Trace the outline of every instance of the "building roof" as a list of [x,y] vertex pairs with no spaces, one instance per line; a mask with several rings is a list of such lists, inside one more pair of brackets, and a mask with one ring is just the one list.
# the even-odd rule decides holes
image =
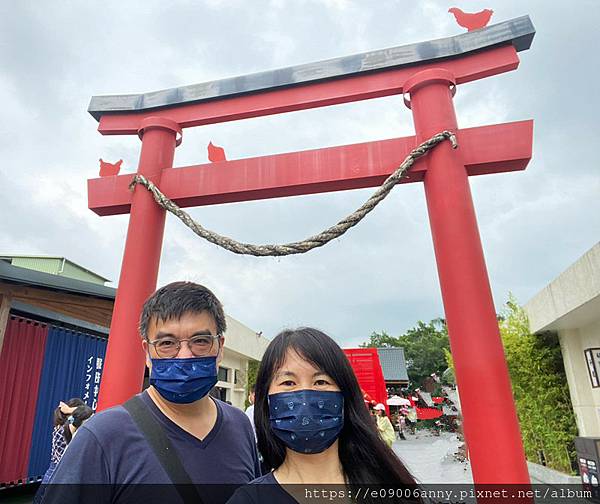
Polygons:
[[404,349],[401,347],[393,347],[389,348],[378,348],[377,350],[385,381],[409,381],[408,377]]
[[25,283],[34,286],[67,292],[92,296],[107,299],[114,299],[116,294],[116,289],[93,283],[73,279],[66,277],[14,266],[4,261],[0,261],[0,281],[4,281],[16,283]]
[[72,317],[50,310],[42,308],[18,301],[11,301],[11,313],[24,316],[26,318],[33,315],[37,319],[46,319],[50,325],[58,322],[75,327],[79,331],[83,330],[92,331],[108,338],[109,332],[109,328],[101,325],[96,324]]
[[85,272],[95,276],[105,281],[106,282],[110,282],[111,280],[106,278],[101,275],[82,266],[74,262],[63,256],[36,255],[13,255],[8,254],[4,255],[0,255],[0,260],[12,259],[16,258],[23,259],[41,259],[66,261],[77,268]]

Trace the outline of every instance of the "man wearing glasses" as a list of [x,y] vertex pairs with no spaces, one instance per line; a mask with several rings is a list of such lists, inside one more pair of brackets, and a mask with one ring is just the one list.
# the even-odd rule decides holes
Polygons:
[[140,320],[140,332],[147,365],[150,370],[150,388],[126,403],[97,414],[81,428],[63,457],[46,492],[45,502],[182,502],[225,502],[237,486],[246,483],[261,475],[252,427],[244,412],[211,397],[208,393],[217,381],[218,364],[222,359],[226,320],[221,303],[211,291],[203,286],[189,282],[176,282],[160,288],[144,304]]

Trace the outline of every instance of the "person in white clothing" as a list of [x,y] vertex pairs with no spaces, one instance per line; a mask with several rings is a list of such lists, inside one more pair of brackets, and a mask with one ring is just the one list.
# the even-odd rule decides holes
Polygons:
[[[250,389],[248,397],[248,402],[249,400],[250,404],[245,411],[245,413],[248,417],[249,418],[251,423],[254,430],[255,431],[254,414],[255,389],[255,385],[252,385]],[[256,432],[255,432],[255,436],[256,436]]]

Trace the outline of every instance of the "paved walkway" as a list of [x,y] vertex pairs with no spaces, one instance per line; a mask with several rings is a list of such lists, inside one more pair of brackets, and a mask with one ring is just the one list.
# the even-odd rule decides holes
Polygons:
[[461,463],[452,456],[460,444],[455,434],[444,432],[438,437],[423,431],[417,431],[416,435],[407,434],[407,440],[398,440],[393,444],[393,449],[417,479],[424,483],[430,484],[443,483],[468,484],[473,482],[471,470],[469,463]]

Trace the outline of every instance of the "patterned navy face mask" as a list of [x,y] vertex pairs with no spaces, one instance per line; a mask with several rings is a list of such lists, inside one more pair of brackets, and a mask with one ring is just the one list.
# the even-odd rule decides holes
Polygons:
[[159,359],[151,358],[152,366],[149,383],[169,402],[184,404],[196,401],[207,395],[217,381],[217,369],[216,356],[207,356],[209,357]]
[[296,391],[278,393],[269,395],[270,424],[276,436],[291,449],[300,453],[312,454],[319,453],[330,447],[338,437],[343,427],[344,415],[344,402],[342,393],[335,391],[319,391],[304,389]]

